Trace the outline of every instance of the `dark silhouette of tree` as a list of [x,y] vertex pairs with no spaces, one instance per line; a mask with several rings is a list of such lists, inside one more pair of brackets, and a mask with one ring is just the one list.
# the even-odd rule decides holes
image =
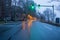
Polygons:
[[44,22],[45,20],[45,15],[40,12],[36,12],[39,14],[37,16],[40,21]]
[[[21,5],[22,3],[22,7],[24,8],[22,8],[24,12],[26,15],[31,14],[29,15],[35,16],[36,14],[36,10],[35,9],[36,5],[35,7],[36,3],[35,5],[34,1],[25,0],[27,1],[25,3],[23,0],[19,0],[18,4]],[[34,5],[34,9],[32,11],[31,7],[32,3]]]
[[[35,7],[36,4],[34,3],[34,1],[28,1],[28,0],[26,0],[26,2],[24,0],[18,0],[18,2],[16,0],[13,0],[14,1],[15,5],[12,6],[12,9],[13,11],[12,12],[13,12],[13,16],[15,14],[15,16],[13,18],[15,17],[16,20],[16,17],[20,14],[22,15],[22,14],[25,14],[28,15],[29,14],[33,16],[36,16],[36,11],[35,8],[34,8],[34,10],[31,9],[30,7],[33,3],[34,7]],[[18,4],[18,6],[16,4]],[[20,13],[18,14],[18,13]],[[16,16],[16,15],[18,15]],[[22,18],[20,17],[20,18]],[[19,12],[20,11],[20,12]]]
[[[20,19],[21,15],[23,12],[22,8],[19,7],[19,6],[13,6],[11,7],[11,20],[13,20],[14,21],[16,16],[16,20],[18,18]],[[17,9],[15,10],[15,9]],[[14,13],[14,12],[16,12]],[[15,14],[16,13],[16,14]]]
[[48,21],[54,21],[54,19],[56,15],[57,14],[53,13],[54,12],[50,9],[48,8],[43,12],[44,14],[46,19],[48,19]]
[[46,9],[44,12],[45,18],[48,19],[49,22],[49,9]]

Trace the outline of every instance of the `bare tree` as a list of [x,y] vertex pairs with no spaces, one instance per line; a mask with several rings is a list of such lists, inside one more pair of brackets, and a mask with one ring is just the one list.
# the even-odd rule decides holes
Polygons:
[[47,8],[43,13],[44,13],[46,19],[48,19],[48,21],[54,21],[54,19],[56,15],[55,12],[53,16],[53,11],[51,9]]

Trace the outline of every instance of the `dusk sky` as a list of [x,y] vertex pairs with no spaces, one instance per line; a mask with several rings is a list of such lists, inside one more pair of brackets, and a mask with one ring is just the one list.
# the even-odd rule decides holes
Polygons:
[[[38,6],[38,4],[45,5],[50,5],[48,6],[54,5],[54,12],[56,13],[56,17],[60,17],[60,10],[57,10],[57,8],[60,4],[59,0],[58,1],[56,0],[50,1],[52,0],[33,0]],[[42,12],[48,7],[41,7],[39,10],[37,7],[37,11],[38,9],[41,13]],[[51,6],[50,9],[52,9]]]
[[[42,5],[46,5],[50,6],[54,5],[54,12],[56,13],[56,17],[59,17],[60,19],[60,9],[58,8],[58,5],[60,7],[59,4],[60,6],[60,0],[33,0],[38,6],[38,4]],[[39,10],[36,6],[36,10],[42,13],[46,8],[49,8],[53,10],[52,7],[40,7],[40,8]],[[59,10],[57,10],[57,8],[59,9]],[[17,1],[18,1],[19,0],[17,0]]]

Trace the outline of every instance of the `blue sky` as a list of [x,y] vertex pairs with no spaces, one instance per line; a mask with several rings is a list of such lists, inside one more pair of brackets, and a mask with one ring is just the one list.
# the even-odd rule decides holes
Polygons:
[[[60,10],[57,10],[57,8],[60,4],[59,0],[33,0],[36,4],[47,5],[52,6],[50,5],[54,5],[54,12],[56,13],[56,17],[60,17]],[[42,12],[48,7],[42,7],[39,9],[37,8],[38,11]],[[51,6],[50,9],[52,9]]]

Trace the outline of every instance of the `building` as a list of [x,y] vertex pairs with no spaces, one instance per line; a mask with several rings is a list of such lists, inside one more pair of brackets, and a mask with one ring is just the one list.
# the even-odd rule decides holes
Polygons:
[[0,8],[1,14],[0,12],[1,16],[0,14],[2,20],[5,20],[3,19],[10,16],[10,12],[11,4],[11,0],[0,0],[0,3],[1,7],[0,5],[1,10]]
[[1,21],[1,17],[2,7],[2,1],[0,1],[0,19]]

